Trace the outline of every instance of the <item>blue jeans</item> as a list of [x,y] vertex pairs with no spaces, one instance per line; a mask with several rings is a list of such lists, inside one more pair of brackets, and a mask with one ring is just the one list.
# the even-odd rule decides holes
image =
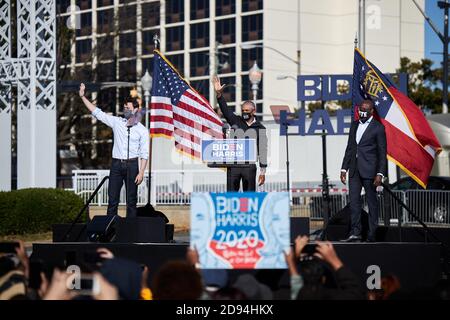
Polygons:
[[[112,159],[112,161],[109,178],[108,199],[109,197],[107,213],[117,215],[118,207],[120,199],[120,192],[124,182],[125,182],[126,192],[128,196],[127,199],[127,217],[136,217],[137,193],[137,189],[138,187],[135,182],[136,177],[139,171],[137,158],[127,161],[123,161],[116,159]],[[127,179],[127,167],[128,169],[128,183],[126,183]]]

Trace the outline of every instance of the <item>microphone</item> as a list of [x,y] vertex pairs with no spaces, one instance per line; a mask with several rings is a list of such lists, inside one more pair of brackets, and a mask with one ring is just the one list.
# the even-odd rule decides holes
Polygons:
[[222,129],[224,136],[226,139],[229,138],[230,132],[230,128],[231,128],[229,124],[228,123],[224,123],[223,127],[222,128]]

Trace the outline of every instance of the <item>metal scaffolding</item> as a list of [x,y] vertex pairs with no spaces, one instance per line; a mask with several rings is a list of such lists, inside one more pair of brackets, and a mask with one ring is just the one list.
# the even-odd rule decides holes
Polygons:
[[56,14],[55,0],[17,0],[17,58],[12,57],[11,28],[11,0],[3,0],[0,6],[0,111],[0,154],[2,166],[0,173],[0,190],[11,190],[11,87],[17,85],[17,188],[38,187],[55,187],[56,183]]

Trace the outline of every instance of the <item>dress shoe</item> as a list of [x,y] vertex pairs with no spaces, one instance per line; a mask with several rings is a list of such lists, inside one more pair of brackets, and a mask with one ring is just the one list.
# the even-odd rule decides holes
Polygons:
[[352,235],[350,236],[346,239],[344,240],[340,240],[343,242],[361,242],[361,237],[359,236]]

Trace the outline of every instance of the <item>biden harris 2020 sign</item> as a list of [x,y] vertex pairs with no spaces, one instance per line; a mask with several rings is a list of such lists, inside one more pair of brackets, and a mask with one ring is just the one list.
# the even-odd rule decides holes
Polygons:
[[290,249],[289,195],[285,192],[275,193],[255,193],[251,192],[245,193],[230,192],[226,193],[193,193],[191,199],[191,232],[190,237],[191,247],[196,248],[199,254],[201,267],[207,269],[247,269],[286,268],[284,253]]

